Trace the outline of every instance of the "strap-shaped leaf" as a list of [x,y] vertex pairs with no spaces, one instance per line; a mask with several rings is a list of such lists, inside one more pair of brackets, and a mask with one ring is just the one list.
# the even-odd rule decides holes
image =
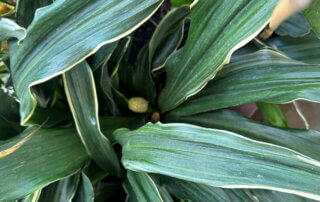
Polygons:
[[108,138],[111,144],[112,144],[116,143],[112,134],[115,130],[119,128],[123,128],[136,129],[144,125],[145,121],[145,117],[143,116],[124,117],[118,116],[105,116],[101,117],[98,118],[100,118],[101,130],[104,135]]
[[71,70],[64,74],[63,75],[65,90],[78,132],[85,147],[90,157],[102,168],[106,171],[120,176],[120,165],[117,157],[108,139],[101,133],[98,115],[98,104],[95,85],[91,69],[86,62],[82,62]]
[[8,39],[13,37],[18,39],[19,40],[18,44],[19,43],[26,37],[26,30],[18,25],[13,21],[9,19],[5,18],[0,18],[0,42]]
[[17,1],[16,12],[16,20],[19,25],[27,28],[31,23],[34,17],[36,9],[46,6],[53,2],[52,0],[19,0]]
[[22,124],[27,124],[36,106],[36,102],[30,91],[31,86],[44,82],[54,77],[67,71],[82,61],[87,57],[95,53],[101,47],[106,44],[111,43],[127,35],[133,31],[151,16],[161,4],[163,0],[122,0],[124,1],[112,0],[108,1],[102,0],[85,0],[81,1],[77,0],[58,0],[48,6],[37,10],[35,17],[32,23],[28,28],[26,37],[23,44],[18,47],[14,44],[10,44],[10,50],[16,50],[10,57],[12,79],[19,99],[21,103],[20,111]]
[[97,70],[100,66],[107,62],[118,45],[118,41],[115,42],[110,44],[108,44],[99,49],[99,51],[95,53],[95,54],[88,58],[88,61],[93,71]]
[[293,101],[297,99],[303,99],[320,102],[319,90],[320,84],[320,65],[306,64],[293,60],[275,51],[265,49],[249,55],[234,57],[234,60],[220,71],[215,80],[211,81],[201,92],[173,111],[172,114],[177,115],[189,115],[237,105],[252,102],[256,102],[260,101],[279,104]]
[[18,202],[37,202],[42,191],[43,190],[38,190],[34,192],[35,193],[30,194],[22,199],[18,200]]
[[130,170],[157,173],[191,181],[224,188],[254,188],[281,191],[319,200],[320,196],[319,181],[320,183],[320,162],[289,149],[279,146],[250,139],[232,132],[221,130],[204,128],[187,124],[148,124],[135,131],[130,131],[127,129],[120,129],[115,132],[115,137],[122,146],[122,162],[125,167]]
[[268,191],[256,189],[252,189],[250,190],[249,190],[252,195],[260,201],[263,202],[267,202],[267,201],[271,202],[275,201],[302,202],[315,202],[319,200],[314,200],[302,197],[297,196],[292,194],[288,194],[275,191]]
[[[291,149],[310,157],[320,161],[320,133],[316,131],[311,130],[305,131],[307,130],[284,129],[275,127],[258,122],[251,119],[246,118],[236,112],[228,110],[217,110],[217,111],[198,114],[197,115],[178,117],[174,117],[166,116],[165,119],[166,122],[178,122],[189,123],[197,125],[204,127],[213,128],[231,131],[251,139],[278,145]],[[231,123],[237,123],[235,124],[229,124]]]
[[151,175],[156,179],[160,182],[159,183],[167,188],[169,192],[179,199],[200,202],[215,201],[220,202],[225,201],[223,202],[234,201],[250,201],[250,198],[246,195],[244,191],[240,189],[239,190],[235,189],[223,189],[210,186],[203,184],[196,183],[166,176],[158,175]]
[[133,86],[138,95],[144,97],[149,101],[153,106],[157,95],[156,86],[153,80],[152,70],[162,68],[169,55],[175,51],[178,47],[182,40],[183,36],[184,21],[190,12],[190,6],[184,6],[177,9],[173,9],[167,14],[165,16],[157,27],[152,36],[149,43],[144,46],[139,53],[137,59],[137,63],[133,73]]
[[10,141],[8,141],[8,143],[2,146],[0,152],[0,159],[5,157],[13,153],[17,150],[32,138],[33,135],[38,132],[41,127],[41,126],[37,128],[36,127],[32,127],[28,128],[19,135],[15,137],[10,139]]
[[165,112],[173,109],[184,101],[189,97],[200,91],[216,74],[220,70],[224,64],[228,63],[232,53],[255,37],[266,24],[270,17],[277,0],[257,0],[253,1],[247,0],[234,0],[230,1],[220,0],[215,1],[199,1],[191,10],[191,25],[188,38],[184,47],[170,57],[165,64],[165,68],[167,72],[167,81],[165,86],[160,95],[159,101],[159,105],[162,111]]
[[151,70],[151,64],[148,59],[149,50],[147,45],[141,49],[137,58],[137,64],[135,70],[134,68],[133,77],[133,86],[135,90],[139,95],[144,97],[145,98],[150,102],[153,104],[157,94],[156,89],[156,87],[152,77]]
[[309,33],[310,33],[311,29],[309,24],[307,20],[305,18],[302,13],[298,13],[292,16],[282,23],[280,25],[275,32],[277,34],[282,36],[301,37]]
[[147,202],[151,201],[158,202],[163,202],[163,200],[157,187],[152,178],[146,173],[140,172],[136,172],[128,170],[127,174],[127,178],[125,184],[126,188],[129,193],[130,200],[137,202]]
[[88,177],[82,172],[81,175],[81,181],[80,181],[78,189],[73,200],[73,201],[78,202],[93,202],[94,200],[94,194],[92,185]]
[[[102,65],[100,69],[100,86],[103,92],[103,96],[104,98],[106,111],[111,115],[115,116],[119,116],[121,114],[119,108],[119,104],[121,103],[117,103],[118,93],[120,94],[118,90],[119,86],[118,79],[117,81],[118,71],[120,67],[120,64],[124,57],[130,45],[131,39],[131,37],[126,37],[125,39],[121,40],[121,41],[112,54],[111,58]],[[110,76],[109,75],[109,71],[110,73],[111,71]]]
[[317,33],[320,38],[320,20],[319,22],[320,16],[320,1],[316,0],[314,0],[310,5],[308,9],[306,9],[303,13],[308,21],[313,30]]
[[268,201],[286,201],[295,202],[314,201],[309,199],[290,194],[274,191],[264,190],[257,190],[253,189],[249,190],[239,189],[223,189],[210,186],[202,184],[177,179],[164,176],[156,175],[156,178],[160,180],[161,184],[167,188],[173,195],[180,199],[199,202],[217,201],[218,202],[243,201],[259,201],[263,202]]
[[38,202],[71,202],[71,201],[75,195],[80,179],[80,175],[81,174],[77,173],[73,175],[65,178],[57,182],[55,182],[42,189]]
[[174,202],[173,198],[171,196],[166,187],[162,186],[157,186],[162,198],[164,202]]
[[23,128],[23,127],[20,126],[19,121],[19,107],[18,103],[14,98],[9,96],[7,91],[6,94],[1,88],[0,91],[0,98],[1,102],[0,107],[0,140],[8,139],[9,138],[22,132]]
[[[35,135],[20,148],[11,154],[1,159],[0,160],[0,201],[9,201],[21,198],[57,180],[61,179],[74,173],[82,167],[88,157],[86,152],[81,143],[74,129],[40,129]],[[11,144],[11,140],[0,142],[0,151],[9,146],[6,145]]]
[[274,37],[269,40],[268,39],[268,43],[284,53],[288,56],[296,60],[312,64],[320,64],[320,40],[314,32],[311,32],[311,33],[303,37],[296,38],[285,36],[287,37]]
[[181,42],[183,38],[184,32],[184,22],[186,18],[190,12],[190,6],[182,6],[178,8],[174,8],[165,15],[157,27],[152,36],[149,43],[149,61],[151,64],[151,69],[156,70],[163,67],[169,55],[177,49]]

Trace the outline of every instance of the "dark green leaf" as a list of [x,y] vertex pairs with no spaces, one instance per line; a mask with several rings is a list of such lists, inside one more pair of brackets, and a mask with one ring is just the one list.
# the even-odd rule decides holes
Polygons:
[[146,173],[139,172],[135,172],[128,170],[127,174],[127,178],[125,184],[127,190],[131,201],[140,202],[151,202],[149,201],[158,202],[163,202],[163,200],[156,185],[150,176]]
[[[131,37],[127,37],[120,42],[118,46],[114,51],[110,59],[104,63],[101,67],[101,70],[100,85],[103,92],[103,96],[107,107],[107,112],[112,115],[117,116],[121,114],[118,105],[119,107],[118,99],[123,99],[122,95],[118,90],[119,88],[118,71],[120,67],[120,64],[128,49],[130,45],[131,39]],[[111,72],[110,74],[108,73]]]
[[182,200],[186,200],[200,202],[216,201],[218,202],[223,201],[227,202],[234,201],[250,201],[250,198],[246,195],[244,191],[240,189],[225,189],[217,188],[203,184],[196,183],[188,181],[178,179],[159,175],[155,177],[160,180],[160,184],[163,184],[168,190],[171,193],[176,197]]
[[79,183],[80,177],[79,173],[76,173],[76,174],[63,179],[57,182],[55,182],[42,189],[38,202],[71,202],[71,201],[74,196],[77,189]]
[[27,196],[20,200],[18,201],[21,202],[37,202],[39,198],[40,194],[42,190],[38,190],[33,193]]
[[95,85],[91,69],[86,62],[82,62],[71,70],[64,74],[63,77],[65,88],[69,103],[79,135],[80,135],[82,142],[91,158],[103,169],[116,175],[120,175],[120,165],[117,157],[108,139],[101,133],[98,115],[98,105]]
[[143,97],[147,100],[153,104],[155,100],[156,96],[156,89],[155,84],[152,77],[150,64],[149,61],[149,50],[147,45],[142,48],[142,49],[139,53],[137,60],[137,64],[135,70],[134,68],[133,77],[133,86],[138,95]]
[[98,50],[95,54],[88,58],[89,64],[93,71],[97,70],[100,66],[107,62],[115,49],[118,45],[118,41],[115,42],[110,44],[105,45]]
[[303,37],[298,38],[288,37],[289,36],[283,37],[274,37],[269,40],[268,39],[268,43],[284,53],[288,56],[296,60],[312,64],[320,64],[320,40],[313,31],[311,33]]
[[290,102],[299,99],[303,99],[318,102],[320,102],[318,87],[320,87],[320,65],[307,64],[293,60],[275,51],[266,49],[247,55],[234,57],[231,63],[227,65],[220,71],[215,80],[211,81],[201,92],[170,113],[177,115],[189,115],[237,105],[258,101],[278,104]]
[[36,102],[30,92],[30,87],[48,80],[67,71],[99,50],[102,46],[113,42],[129,34],[150,17],[157,9],[161,4],[163,0],[125,0],[120,2],[116,0],[104,1],[106,0],[98,0],[94,1],[88,0],[81,1],[77,0],[59,0],[44,8],[37,10],[33,22],[28,28],[26,37],[22,45],[19,46],[14,43],[10,43],[10,51],[14,50],[15,53],[10,56],[12,78],[18,98],[20,99],[21,105],[20,111],[22,124],[27,124],[36,106]]
[[158,186],[158,189],[164,202],[174,202],[173,198],[171,196],[166,187],[162,186]]
[[[55,181],[71,175],[81,168],[87,159],[87,155],[74,129],[40,129],[35,135],[20,148],[13,153],[1,159],[0,160],[0,188],[0,200],[8,201],[21,198]],[[8,140],[0,142],[0,151],[7,148],[10,145],[12,140]],[[21,136],[25,135],[23,132]]]
[[110,140],[111,144],[114,144],[115,142],[114,138],[112,135],[112,134],[116,129],[125,127],[126,128],[133,129],[131,130],[136,129],[141,126],[145,123],[145,118],[144,116],[124,117],[115,117],[109,116],[111,117],[102,116],[104,117],[100,117],[101,130],[104,135]]
[[0,89],[0,102],[1,100],[0,109],[0,140],[8,139],[9,138],[14,136],[22,132],[23,128],[19,124],[19,107],[18,103],[14,98],[9,96],[9,94],[4,92],[3,89]]
[[295,14],[282,23],[280,25],[275,32],[277,34],[282,36],[301,37],[309,33],[310,33],[311,29],[309,24],[305,18],[302,13],[299,13]]
[[232,132],[221,130],[204,128],[187,124],[150,124],[150,123],[134,131],[130,131],[127,129],[120,129],[115,132],[115,138],[122,146],[122,163],[127,169],[139,172],[146,172],[157,173],[208,185],[224,188],[253,188],[273,190],[290,193],[317,200],[320,200],[320,190],[318,189],[320,170],[320,162],[290,149],[283,147],[250,139]]
[[52,3],[54,1],[52,0],[17,0],[17,4],[16,11],[17,9],[16,16],[16,20],[19,25],[24,27],[28,27],[31,23],[34,17],[36,10],[37,9],[48,5]]
[[221,110],[217,111],[199,114],[191,116],[179,117],[174,117],[166,116],[164,121],[171,122],[177,122],[190,123],[198,125],[204,127],[213,128],[231,131],[249,138],[259,141],[265,142],[282,146],[291,149],[315,159],[320,161],[320,150],[319,146],[320,142],[320,133],[316,131],[311,130],[307,131],[303,130],[287,129],[279,128],[264,124],[244,117],[235,112],[228,110]]
[[224,64],[228,63],[232,53],[255,37],[267,23],[278,0],[257,0],[253,1],[247,0],[235,0],[229,1],[219,0],[217,1],[199,1],[191,10],[191,25],[188,38],[184,47],[170,56],[165,65],[167,73],[167,79],[166,84],[159,97],[159,105],[162,113],[173,109],[183,102],[189,97],[200,91],[216,74],[220,70]]
[[151,62],[151,69],[156,70],[163,67],[165,62],[170,54],[176,50],[180,44],[182,40],[184,32],[184,22],[186,18],[190,12],[190,6],[181,6],[183,7],[173,9],[166,14],[161,21],[154,32],[150,40],[149,45],[149,62]]
[[292,194],[288,194],[275,191],[269,191],[254,189],[255,190],[250,190],[251,194],[259,200],[259,201],[264,202],[274,202],[279,201],[296,202],[314,202],[317,200],[313,200],[297,196]]
[[73,200],[71,201],[76,202],[93,202],[94,200],[94,194],[92,185],[88,177],[82,172],[81,175],[81,181],[80,181],[78,189]]

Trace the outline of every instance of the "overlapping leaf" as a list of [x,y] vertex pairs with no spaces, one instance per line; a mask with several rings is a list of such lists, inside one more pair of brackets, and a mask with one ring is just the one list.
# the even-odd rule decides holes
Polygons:
[[303,37],[296,38],[290,37],[274,37],[269,40],[268,39],[268,43],[284,53],[288,56],[296,60],[312,64],[320,64],[320,40],[313,31],[311,33]]
[[259,0],[255,1],[243,0],[238,0],[228,1],[221,0],[217,1],[200,1],[191,9],[191,25],[188,38],[184,47],[169,57],[165,65],[167,73],[167,79],[166,84],[159,97],[159,105],[162,112],[170,111],[183,102],[189,97],[200,91],[216,74],[220,70],[224,64],[228,63],[231,55],[234,51],[244,45],[256,36],[262,28],[266,25],[278,0]]
[[110,44],[108,44],[100,48],[98,52],[95,53],[95,54],[88,58],[88,61],[93,71],[97,70],[100,66],[107,62],[111,55],[118,45],[118,41],[115,42]]
[[99,166],[107,171],[120,176],[120,165],[117,157],[108,139],[101,133],[98,115],[98,104],[95,85],[91,69],[86,62],[82,62],[71,70],[64,74],[63,77],[65,88],[69,103],[78,132],[85,147],[90,156]]
[[27,196],[17,201],[20,202],[37,202],[39,198],[40,194],[42,190],[41,189],[34,192],[35,193],[30,194]]
[[156,89],[156,87],[152,77],[151,70],[151,62],[150,64],[148,58],[149,51],[148,46],[144,46],[140,52],[137,58],[137,64],[135,69],[133,73],[133,86],[136,92],[138,92],[140,96],[142,96],[148,100],[149,102],[154,103],[157,94]]
[[158,179],[160,184],[165,186],[171,194],[172,194],[176,197],[182,200],[197,201],[197,202],[218,201],[250,201],[250,198],[246,195],[244,191],[240,189],[239,190],[233,189],[225,189],[217,188],[203,184],[196,183],[175,178],[167,177],[168,176],[152,175],[157,179]]
[[19,122],[19,111],[18,106],[19,108],[18,102],[12,97],[11,97],[1,89],[0,90],[0,98],[1,102],[0,107],[0,140],[2,140],[7,139],[20,133],[23,129],[23,127],[20,127]]
[[112,134],[116,129],[126,127],[124,128],[136,129],[141,126],[145,123],[145,117],[142,116],[128,117],[104,116],[100,118],[101,130],[104,135],[108,138],[111,144],[112,144],[116,143]]
[[88,177],[82,172],[81,175],[81,181],[80,181],[78,189],[73,200],[75,202],[93,202],[94,200],[94,194],[92,185]]
[[[0,188],[0,201],[8,201],[23,197],[57,180],[61,179],[74,173],[81,168],[87,159],[87,154],[80,141],[74,129],[40,129],[35,135],[20,148],[13,153],[1,159],[0,160]],[[8,140],[0,143],[0,151],[7,149],[12,140]]]
[[277,34],[282,36],[301,37],[309,33],[310,33],[311,29],[309,24],[305,18],[302,13],[298,13],[292,16],[282,23],[280,25],[278,28],[275,32]]
[[100,69],[100,79],[99,77],[100,82],[100,86],[103,93],[103,97],[105,102],[106,107],[105,105],[106,110],[109,114],[114,116],[118,116],[122,113],[120,113],[119,104],[121,103],[117,103],[119,97],[122,99],[119,95],[119,93],[122,97],[122,95],[118,90],[119,86],[118,73],[120,66],[120,64],[128,49],[130,45],[131,39],[131,37],[125,37],[127,38],[123,39],[115,49],[113,53],[111,58],[109,60],[105,60]]
[[286,103],[298,99],[303,99],[320,102],[319,90],[320,84],[320,65],[307,64],[290,59],[283,55],[271,50],[265,49],[252,54],[235,57],[231,63],[223,68],[214,80],[209,83],[201,92],[179,107],[171,112],[174,115],[189,115],[237,105],[252,102],[256,102],[260,101],[272,103]]
[[36,9],[46,6],[52,3],[54,1],[50,0],[17,0],[16,13],[16,20],[19,25],[26,28],[30,25],[34,17]]
[[177,49],[181,42],[184,34],[184,22],[186,18],[190,12],[190,6],[180,6],[182,7],[172,9],[171,11],[166,14],[157,27],[152,36],[149,43],[149,60],[152,70],[157,70],[163,67],[165,62],[170,54]]
[[[316,131],[311,130],[307,131],[303,130],[287,129],[283,129],[264,124],[244,117],[235,112],[228,110],[219,110],[219,111],[197,114],[197,115],[181,117],[174,117],[166,116],[164,121],[171,122],[177,122],[190,123],[204,127],[213,128],[231,131],[251,139],[264,142],[279,145],[291,149],[315,159],[320,161],[320,150],[319,146],[320,142],[320,133]],[[229,124],[231,123],[237,123],[235,124]]]
[[52,4],[44,8],[37,10],[35,17],[32,23],[28,28],[26,37],[23,44],[18,47],[14,44],[10,44],[10,50],[15,50],[15,54],[12,54],[10,58],[12,79],[18,96],[21,102],[21,106],[20,111],[22,124],[27,124],[37,104],[31,94],[30,87],[43,82],[68,70],[86,58],[94,53],[102,46],[106,44],[111,43],[123,37],[131,32],[145,21],[161,4],[163,0],[139,0],[135,1],[127,0],[120,2],[116,0],[109,1],[101,0],[91,1],[87,0],[83,1],[73,0],[57,0]]
[[252,189],[248,190],[240,189],[225,189],[217,188],[203,184],[195,183],[165,176],[161,176],[157,175],[157,179],[160,179],[160,183],[165,187],[175,196],[180,199],[200,202],[215,201],[223,202],[236,201],[260,201],[264,202],[269,201],[286,201],[295,202],[314,201],[309,199],[308,199],[291,194],[288,194],[275,191],[263,190]]
[[18,39],[20,43],[26,36],[26,30],[18,25],[13,21],[9,19],[5,18],[0,18],[0,42],[8,39],[13,37]]
[[71,202],[74,196],[78,186],[80,180],[80,176],[78,172],[76,174],[65,178],[57,182],[55,182],[42,189],[38,202]]
[[244,137],[232,132],[214,129],[204,128],[187,124],[161,124],[148,124],[138,130],[132,131],[125,129],[120,129],[115,132],[115,138],[122,144],[122,163],[127,169],[135,171],[153,172],[195,182],[207,184],[213,186],[228,188],[255,188],[273,190],[296,194],[301,196],[319,200],[320,196],[319,188],[320,164],[318,161],[286,148],[271,144],[257,141]]
[[163,200],[156,185],[153,181],[153,180],[147,173],[128,171],[127,173],[127,177],[125,185],[127,189],[130,199],[131,200],[135,202],[146,202],[150,201],[159,202],[163,202]]

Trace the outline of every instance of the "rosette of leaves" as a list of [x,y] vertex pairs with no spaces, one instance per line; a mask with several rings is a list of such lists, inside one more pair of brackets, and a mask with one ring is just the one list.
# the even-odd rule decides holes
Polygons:
[[[293,20],[287,21],[268,41],[261,43],[256,38],[269,21],[277,0],[204,0],[182,3],[180,7],[171,7],[168,0],[55,0],[19,0],[9,5],[17,13],[9,18],[0,18],[1,55],[0,60],[1,89],[0,94],[0,201],[180,201],[305,201],[320,200],[320,134],[316,131],[290,128],[277,104],[292,102],[301,99],[319,102],[320,77],[318,9],[317,2],[303,14],[295,16],[300,24],[295,26]],[[227,109],[231,107],[256,101],[267,123],[258,122]]]

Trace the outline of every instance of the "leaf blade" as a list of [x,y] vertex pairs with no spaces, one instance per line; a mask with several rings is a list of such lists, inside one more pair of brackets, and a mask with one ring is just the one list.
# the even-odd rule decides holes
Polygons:
[[109,141],[102,133],[100,129],[100,125],[98,115],[98,104],[95,85],[91,69],[86,62],[82,62],[74,68],[63,75],[65,90],[68,100],[76,125],[78,133],[90,157],[102,168],[107,171],[119,176],[120,174],[120,165],[117,157]]
[[189,35],[185,46],[170,57],[167,61],[165,67],[167,74],[167,82],[159,97],[159,106],[162,112],[170,111],[183,102],[189,97],[200,91],[216,74],[220,70],[224,64],[228,63],[232,53],[255,37],[266,24],[270,17],[273,9],[277,1],[268,1],[257,1],[221,1],[199,1],[191,10],[191,16],[192,20]]
[[[1,178],[0,185],[0,200],[8,201],[20,198],[41,188],[52,182],[68,176],[74,173],[81,168],[87,159],[87,155],[78,138],[74,129],[40,129],[35,136],[28,141],[19,149],[13,153],[1,159],[0,160],[0,174]],[[0,150],[10,144],[10,140],[1,142]]]
[[13,37],[18,39],[19,40],[18,43],[19,43],[25,38],[27,34],[25,29],[22,27],[21,27],[13,21],[9,19],[5,18],[0,18],[0,41],[3,41]]
[[232,62],[224,67],[224,69],[220,71],[215,80],[211,81],[201,92],[176,109],[169,113],[175,116],[183,116],[195,114],[252,102],[265,102],[279,104],[290,102],[299,99],[303,99],[316,102],[320,102],[320,97],[318,96],[319,78],[320,76],[319,65],[311,64],[307,64],[293,60],[273,50],[264,49],[251,54],[242,56],[234,57]]
[[249,139],[231,132],[213,129],[203,128],[186,124],[158,124],[149,124],[135,131],[129,131],[126,129],[120,129],[115,132],[115,136],[122,146],[123,151],[122,162],[125,167],[130,170],[157,173],[191,181],[224,188],[253,188],[273,190],[296,194],[305,197],[318,200],[320,196],[318,185],[320,166],[319,162],[289,149],[282,147]]
[[141,173],[135,172],[128,170],[125,184],[127,189],[129,193],[130,200],[142,202],[145,201],[145,202],[150,201],[163,202],[163,200],[157,187],[150,176],[146,173]]
[[[134,1],[126,0],[120,3],[116,0],[108,1],[101,0],[95,1],[59,0],[46,7],[37,10],[33,23],[29,26],[27,31],[28,37],[26,37],[23,44],[18,47],[12,42],[10,46],[10,50],[15,50],[15,54],[10,57],[12,78],[18,97],[21,102],[21,106],[20,111],[22,124],[27,124],[36,106],[36,102],[30,91],[30,87],[48,80],[67,71],[97,51],[102,46],[106,44],[111,43],[127,35],[133,31],[153,14],[161,4],[163,0],[142,0]],[[64,15],[57,15],[57,13],[68,13],[68,16]],[[117,16],[112,15],[117,12]]]

